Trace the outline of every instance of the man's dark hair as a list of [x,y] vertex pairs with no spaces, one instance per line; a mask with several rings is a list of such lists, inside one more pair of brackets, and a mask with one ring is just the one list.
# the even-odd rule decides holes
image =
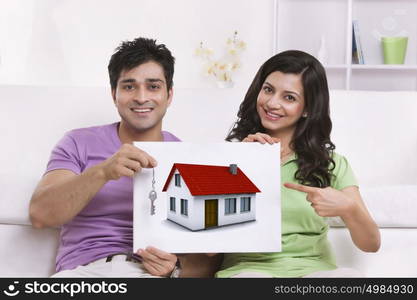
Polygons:
[[108,67],[111,89],[115,91],[119,78],[122,71],[128,71],[146,62],[153,61],[159,64],[163,68],[168,91],[173,85],[173,79],[175,58],[173,57],[171,53],[164,44],[157,44],[155,40],[141,37],[135,39],[132,41],[124,41],[115,49],[115,53],[111,57]]

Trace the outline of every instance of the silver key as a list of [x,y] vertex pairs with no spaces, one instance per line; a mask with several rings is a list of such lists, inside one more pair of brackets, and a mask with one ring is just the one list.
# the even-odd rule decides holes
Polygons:
[[157,198],[157,194],[155,190],[155,171],[153,167],[152,172],[152,190],[150,192],[148,197],[151,201],[151,207],[150,214],[153,215],[155,214],[155,205],[154,203]]
[[151,201],[151,209],[150,214],[153,215],[155,214],[155,207],[154,202],[157,198],[157,194],[155,190],[152,190],[149,194],[149,198]]

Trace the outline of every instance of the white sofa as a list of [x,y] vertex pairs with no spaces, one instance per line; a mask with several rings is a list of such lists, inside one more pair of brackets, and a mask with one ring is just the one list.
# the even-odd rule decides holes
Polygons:
[[[329,234],[340,266],[357,268],[369,277],[417,277],[417,120],[417,92],[381,92],[331,91],[331,108],[334,126],[333,137],[338,152],[347,156],[353,167],[360,182],[363,197],[380,228],[382,236],[382,246],[378,253],[362,253],[352,244],[348,231],[338,219],[329,220],[332,226]],[[54,260],[58,243],[59,229],[36,230],[31,227],[28,216],[28,205],[32,191],[43,173],[51,149],[64,132],[73,128],[109,123],[119,119],[111,99],[109,89],[96,87],[50,87],[0,86],[0,129],[2,133],[0,186],[0,277],[48,277],[54,270]],[[175,93],[173,103],[167,114],[164,127],[187,141],[221,141],[229,129],[245,91],[238,91],[234,89],[177,89]]]

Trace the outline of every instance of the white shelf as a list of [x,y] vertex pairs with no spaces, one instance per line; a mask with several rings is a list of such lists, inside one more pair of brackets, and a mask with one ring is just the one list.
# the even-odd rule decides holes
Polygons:
[[366,65],[352,64],[351,68],[353,69],[357,69],[376,70],[417,70],[417,65]]
[[[274,0],[274,53],[292,49],[298,49],[317,56],[321,38],[325,37],[328,56],[324,64],[331,89],[390,90],[417,90],[417,0]],[[405,65],[384,65],[380,40],[381,36],[392,36],[402,34],[409,36]],[[365,60],[365,65],[352,64],[352,20],[358,20],[360,36]]]
[[348,69],[348,68],[355,69],[376,70],[417,70],[417,65],[394,65],[384,64],[380,65],[354,64],[349,65],[345,64],[343,65],[324,65],[325,69],[329,70]]
[[344,64],[342,65],[325,65],[323,66],[327,69],[347,69],[348,67],[348,65]]

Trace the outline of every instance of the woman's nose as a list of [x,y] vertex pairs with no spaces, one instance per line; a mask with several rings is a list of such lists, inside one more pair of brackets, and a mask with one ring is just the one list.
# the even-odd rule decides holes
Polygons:
[[278,109],[282,107],[281,102],[278,96],[276,95],[272,96],[267,102],[268,109],[269,108],[271,108]]

